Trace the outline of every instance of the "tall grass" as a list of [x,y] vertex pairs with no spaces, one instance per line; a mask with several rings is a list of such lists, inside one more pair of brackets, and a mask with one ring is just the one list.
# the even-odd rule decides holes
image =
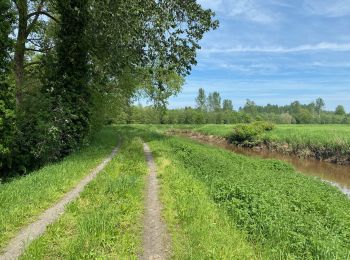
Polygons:
[[25,225],[35,220],[38,215],[54,203],[73,187],[86,175],[95,167],[111,152],[113,147],[117,144],[117,133],[115,129],[111,128],[105,128],[95,137],[90,146],[84,148],[80,151],[67,157],[61,162],[49,165],[24,177],[5,183],[0,183],[0,249],[5,246],[9,239]]
[[264,137],[265,140],[276,142],[282,142],[287,143],[296,148],[301,147],[307,147],[317,149],[327,149],[333,151],[348,153],[350,152],[350,125],[279,125],[276,129],[266,134]]

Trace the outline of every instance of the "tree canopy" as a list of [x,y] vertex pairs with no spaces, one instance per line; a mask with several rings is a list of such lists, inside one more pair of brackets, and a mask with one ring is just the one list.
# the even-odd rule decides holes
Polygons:
[[[131,102],[139,97],[146,97],[154,102],[161,116],[167,104],[167,99],[181,90],[185,78],[197,62],[196,57],[200,41],[205,33],[218,27],[213,11],[204,9],[194,0],[165,0],[159,1],[137,0],[0,0],[0,7],[0,48],[0,67],[1,75],[0,114],[1,154],[6,154],[8,163],[1,157],[0,171],[2,176],[23,173],[50,161],[58,159],[76,149],[88,140],[93,132],[100,128],[108,116],[111,107],[122,109],[130,107]],[[10,160],[16,160],[16,164],[10,164]]]

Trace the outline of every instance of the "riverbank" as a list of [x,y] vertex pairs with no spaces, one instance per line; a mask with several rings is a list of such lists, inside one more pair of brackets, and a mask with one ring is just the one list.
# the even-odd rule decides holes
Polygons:
[[223,149],[231,151],[237,154],[241,154],[246,156],[267,159],[277,159],[292,164],[296,170],[304,175],[318,178],[340,189],[344,193],[350,196],[350,167],[347,165],[341,165],[318,160],[313,158],[303,159],[293,155],[284,154],[264,149],[254,149],[238,146],[231,144],[224,138],[211,135],[207,135],[191,131],[169,131],[168,134],[180,136],[192,139],[203,144],[207,144],[222,148]]
[[[343,165],[350,165],[350,126],[345,125],[277,125],[275,129],[263,133],[255,142],[247,144],[238,144],[238,146],[248,147],[256,151],[269,151],[283,154],[296,156],[300,158],[311,158],[322,161]],[[202,134],[208,136],[213,139],[224,141],[228,140],[234,125],[190,125],[188,126],[180,126],[177,128],[172,128],[171,131],[186,132],[192,132]]]
[[[289,165],[277,160],[263,160],[231,153],[223,149],[196,143],[186,138],[170,137],[152,141],[150,145],[156,155],[165,158],[168,162],[168,171],[161,175],[162,184],[170,187],[164,190],[166,218],[171,223],[170,230],[175,238],[174,243],[186,241],[198,242],[194,245],[203,245],[198,241],[199,228],[195,232],[191,232],[197,218],[194,214],[196,207],[186,208],[191,204],[187,201],[198,199],[197,192],[194,193],[189,177],[202,185],[204,191],[213,203],[222,213],[224,217],[243,234],[243,240],[253,247],[255,255],[262,259],[281,258],[322,258],[326,259],[341,258],[347,258],[349,252],[347,246],[349,242],[347,235],[348,229],[346,225],[349,221],[348,214],[349,200],[331,185],[298,173]],[[187,191],[192,192],[183,201],[179,199]],[[191,252],[185,249],[183,245],[178,252]],[[169,201],[173,202],[173,207],[168,208]]]

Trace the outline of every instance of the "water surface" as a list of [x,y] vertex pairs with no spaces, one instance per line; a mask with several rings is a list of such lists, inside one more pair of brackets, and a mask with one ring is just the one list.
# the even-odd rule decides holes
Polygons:
[[214,145],[236,153],[241,154],[246,156],[255,157],[266,159],[276,159],[284,161],[289,163],[293,165],[297,171],[305,175],[317,177],[337,187],[344,193],[350,196],[350,165],[340,165],[317,160],[315,159],[303,159],[296,156],[291,155],[287,155],[263,149],[257,150],[254,149],[241,147],[227,143],[227,141],[223,139],[198,134],[190,133],[180,133],[181,136],[185,136],[198,141],[202,143]]

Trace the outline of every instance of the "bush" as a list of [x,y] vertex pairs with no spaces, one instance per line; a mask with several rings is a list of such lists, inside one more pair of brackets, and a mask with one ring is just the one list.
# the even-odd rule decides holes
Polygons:
[[264,132],[268,131],[272,131],[275,127],[272,123],[266,122],[253,122],[255,123],[247,124],[239,124],[235,126],[234,126],[232,134],[229,136],[229,140],[231,143],[238,144],[246,146],[250,146],[258,144],[261,140],[261,136]]
[[260,121],[261,122],[255,122],[251,125],[253,125],[258,128],[262,129],[264,131],[273,131],[271,130],[275,129],[275,125],[273,123]]

